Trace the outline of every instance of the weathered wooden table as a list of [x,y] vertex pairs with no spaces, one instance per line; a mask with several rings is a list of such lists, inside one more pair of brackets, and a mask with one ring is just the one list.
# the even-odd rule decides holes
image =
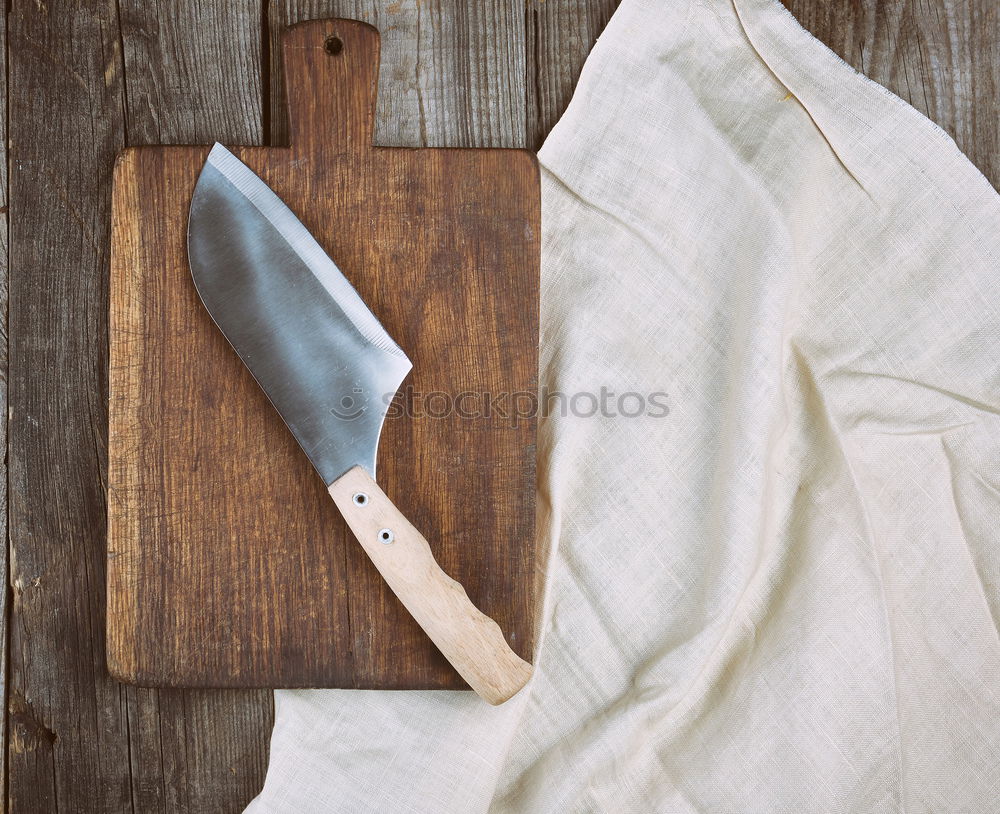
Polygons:
[[[6,552],[11,589],[4,598],[3,688],[6,700],[4,771],[9,809],[18,812],[238,812],[260,787],[266,766],[273,697],[266,691],[157,691],[118,685],[105,672],[103,631],[107,376],[107,319],[110,175],[114,155],[125,145],[224,142],[239,144],[283,143],[287,130],[275,51],[278,33],[288,23],[316,17],[354,17],[381,28],[383,48],[376,140],[383,144],[410,146],[538,146],[567,103],[585,55],[613,11],[614,0],[401,0],[394,2],[127,0],[8,0],[6,18],[0,15],[0,84],[8,93],[8,106],[1,106],[0,181],[0,271],[7,283],[9,352],[7,451],[9,545]],[[785,0],[800,21],[860,70],[882,83],[942,125],[995,185],[1000,183],[1000,11],[995,0]]]

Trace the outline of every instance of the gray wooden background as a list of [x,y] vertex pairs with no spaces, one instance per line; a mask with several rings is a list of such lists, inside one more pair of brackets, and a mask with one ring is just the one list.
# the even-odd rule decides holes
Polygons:
[[[286,128],[276,54],[281,27],[302,19],[339,16],[368,20],[383,32],[377,141],[398,146],[538,146],[566,105],[585,56],[617,4],[612,0],[399,0],[395,2],[280,0],[8,0],[0,24],[0,85],[9,101],[0,112],[0,265],[7,321],[2,344],[7,425],[0,424],[7,450],[6,564],[10,589],[3,596],[2,689],[5,699],[3,773],[9,810],[20,812],[227,812],[240,810],[263,783],[272,710],[269,691],[159,691],[122,686],[109,679],[104,669],[103,586],[107,403],[107,321],[110,175],[114,156],[125,145],[224,142],[239,144],[283,143]],[[944,127],[994,184],[1000,183],[1000,21],[997,0],[784,0],[804,25],[860,70],[894,91]]]

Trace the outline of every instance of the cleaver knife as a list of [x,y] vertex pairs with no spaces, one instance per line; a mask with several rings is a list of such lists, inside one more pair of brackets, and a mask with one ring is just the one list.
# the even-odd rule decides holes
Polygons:
[[498,625],[474,606],[462,586],[440,569],[425,538],[410,524],[375,483],[377,443],[390,402],[413,365],[327,254],[287,206],[258,176],[220,144],[214,145],[200,174],[191,201],[188,229],[189,262],[197,291],[209,314],[254,376],[316,469],[348,525],[392,591],[470,687],[490,704],[500,704],[519,691],[531,677],[532,666],[513,653]]

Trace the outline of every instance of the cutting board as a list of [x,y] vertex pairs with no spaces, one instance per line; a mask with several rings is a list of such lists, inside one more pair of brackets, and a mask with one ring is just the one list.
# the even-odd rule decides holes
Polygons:
[[[130,148],[120,155],[114,170],[110,319],[110,405],[108,499],[107,656],[110,672],[122,681],[149,686],[407,688],[465,688],[464,684],[390,592],[351,535],[307,459],[197,298],[186,258],[186,221],[192,192],[209,147]],[[540,207],[538,163],[528,151],[492,149],[409,149],[371,146],[380,47],[377,30],[358,21],[324,20],[292,26],[283,43],[291,135],[288,148],[234,148],[234,152],[270,185],[321,243],[415,365],[393,404],[380,442],[377,477],[385,492],[425,535],[443,569],[465,586],[473,602],[497,621],[515,652],[531,660],[534,603],[535,421],[531,404],[536,392]]]

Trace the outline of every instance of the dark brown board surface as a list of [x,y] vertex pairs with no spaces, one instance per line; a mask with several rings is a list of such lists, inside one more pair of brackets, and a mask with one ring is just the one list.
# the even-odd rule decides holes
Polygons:
[[[113,674],[129,682],[159,686],[296,686],[382,688],[460,688],[463,684],[385,586],[343,522],[302,452],[197,299],[186,262],[185,234],[188,205],[207,147],[149,147],[126,150],[115,168],[112,222],[108,516],[108,661]],[[534,604],[534,417],[513,413],[536,392],[539,240],[538,168],[534,156],[523,150],[410,149],[371,147],[379,34],[368,25],[340,20],[309,22],[289,29],[284,42],[291,148],[244,148],[237,152],[303,220],[415,364],[404,386],[404,414],[386,421],[377,470],[384,489],[428,538],[441,564],[500,625],[515,651],[530,660]]]

